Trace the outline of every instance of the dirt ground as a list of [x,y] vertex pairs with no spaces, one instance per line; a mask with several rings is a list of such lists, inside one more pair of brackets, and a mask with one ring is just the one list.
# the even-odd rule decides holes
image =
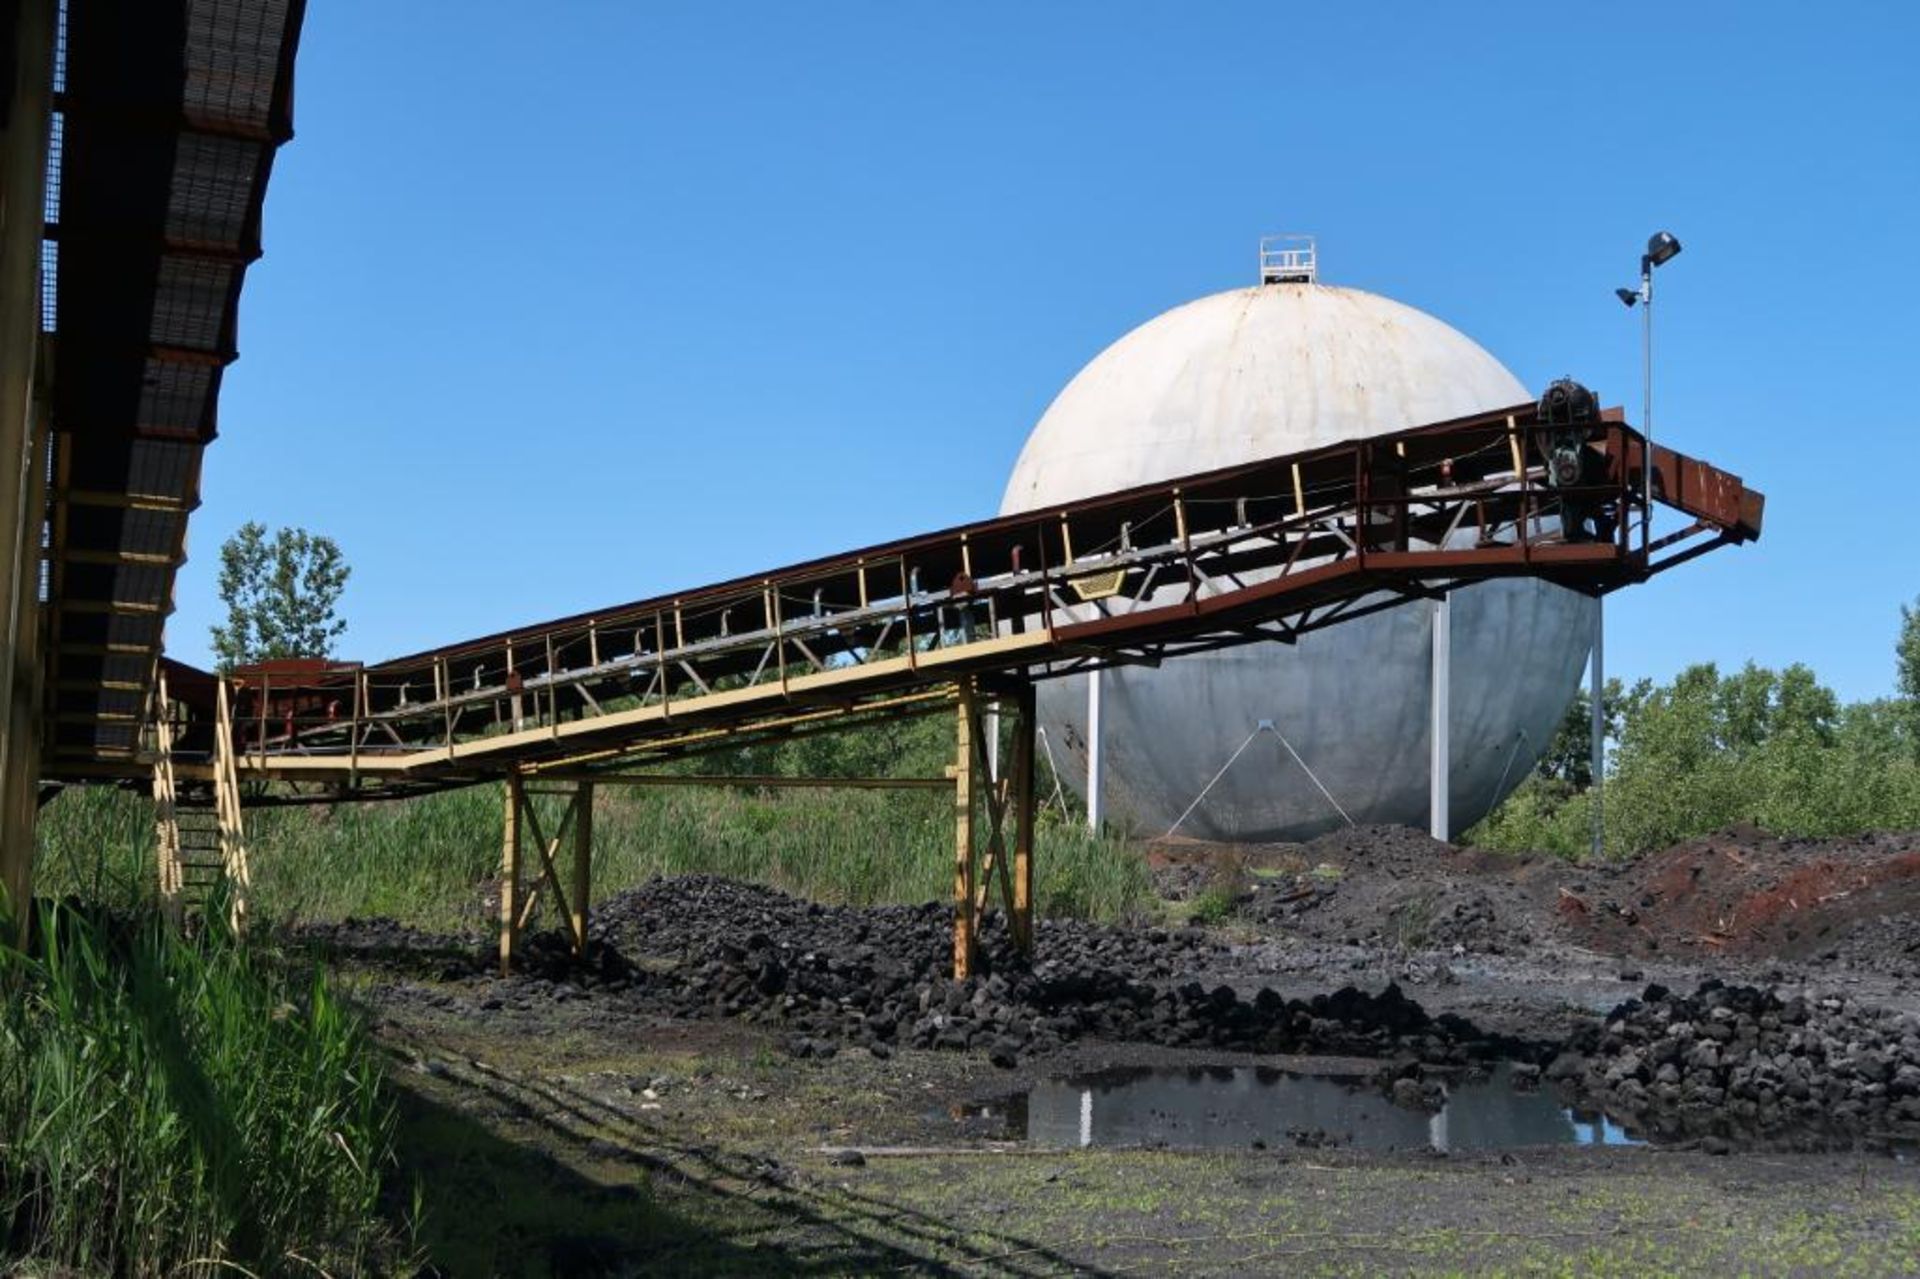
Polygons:
[[[960,989],[938,979],[940,908],[833,911],[722,881],[658,883],[603,906],[595,962],[577,970],[535,954],[525,975],[502,981],[485,972],[479,939],[424,938],[376,921],[307,931],[375,1017],[402,1103],[404,1183],[423,1208],[422,1252],[446,1275],[703,1274],[1920,1274],[1920,1165],[1871,1139],[1900,1116],[1920,1004],[1920,836],[1890,835],[1810,844],[1732,830],[1617,869],[1455,851],[1410,831],[1373,829],[1275,848],[1160,845],[1150,852],[1156,883],[1176,914],[1207,903],[1204,929],[1050,927],[1032,977],[1001,959],[992,979]],[[979,1118],[979,1104],[1043,1080],[1117,1065],[1260,1064],[1339,1074],[1509,1056],[1545,1064],[1583,1052],[1591,1087],[1639,1085],[1598,1071],[1624,1054],[1654,1058],[1670,1006],[1648,984],[1689,992],[1711,977],[1772,991],[1749,1026],[1707,986],[1689,1015],[1763,1070],[1772,1047],[1826,1040],[1826,1085],[1868,1103],[1856,1135],[1810,1152],[1691,1136],[1642,1147],[1532,1147],[1476,1154],[1291,1147],[1221,1151],[1032,1148]],[[1716,1074],[1730,1100],[1747,1079]],[[1675,1071],[1675,1094],[1704,1076]]]

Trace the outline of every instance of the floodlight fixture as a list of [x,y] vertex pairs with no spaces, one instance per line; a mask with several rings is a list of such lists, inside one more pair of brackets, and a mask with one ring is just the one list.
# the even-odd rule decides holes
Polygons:
[[1659,231],[1648,239],[1646,258],[1649,264],[1653,266],[1662,265],[1680,253],[1682,248],[1681,243],[1669,232]]
[[1640,300],[1639,290],[1623,287],[1615,289],[1615,294],[1624,306],[1632,309]]

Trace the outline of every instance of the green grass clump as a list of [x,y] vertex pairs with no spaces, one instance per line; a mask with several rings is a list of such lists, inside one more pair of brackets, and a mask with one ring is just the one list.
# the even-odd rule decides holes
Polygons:
[[1194,898],[1188,918],[1191,923],[1205,925],[1216,925],[1222,923],[1233,914],[1235,903],[1234,895],[1229,888],[1221,886],[1211,886]]
[[359,1273],[392,1242],[378,1215],[382,1171],[391,1160],[393,1120],[372,1048],[359,1022],[336,1002],[319,976],[299,982],[217,934],[192,942],[177,937],[152,911],[130,918],[49,906],[40,916],[40,953],[0,950],[6,1001],[0,1012],[0,1124],[10,1136],[0,1147],[0,1245],[12,1273],[29,1270],[138,1276],[308,1272]]
[[[764,884],[818,901],[861,906],[945,899],[951,894],[954,836],[952,797],[937,792],[765,790],[726,787],[624,789],[608,786],[597,793],[594,827],[594,893],[600,899],[658,875],[711,873]],[[249,811],[248,824],[255,918],[272,921],[382,916],[436,931],[490,930],[501,854],[503,787],[491,784],[399,801]],[[150,800],[131,792],[87,787],[62,796],[41,812],[39,881],[45,893],[70,893],[126,904],[150,893],[153,880]],[[1122,839],[1092,834],[1079,822],[1048,809],[1036,827],[1035,904],[1041,916],[1125,920],[1143,911],[1153,897],[1144,862]],[[542,827],[550,837],[559,827],[561,800],[539,799]]]

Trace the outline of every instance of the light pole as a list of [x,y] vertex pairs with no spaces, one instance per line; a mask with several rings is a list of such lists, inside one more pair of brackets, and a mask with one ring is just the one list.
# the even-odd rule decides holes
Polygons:
[[[1618,288],[1614,293],[1628,309],[1640,304],[1643,315],[1643,468],[1642,555],[1647,553],[1654,496],[1653,435],[1653,271],[1680,253],[1682,245],[1670,232],[1660,231],[1651,236],[1641,260],[1640,288]],[[1604,596],[1597,599],[1590,662],[1590,762],[1592,796],[1591,851],[1596,860],[1602,855],[1604,828]],[[1622,530],[1630,543],[1630,528]]]
[[1614,293],[1628,309],[1639,303],[1643,316],[1643,502],[1642,549],[1644,554],[1649,537],[1653,495],[1653,284],[1654,270],[1679,254],[1683,246],[1670,232],[1660,231],[1649,237],[1646,251],[1642,257],[1639,289],[1619,288]]

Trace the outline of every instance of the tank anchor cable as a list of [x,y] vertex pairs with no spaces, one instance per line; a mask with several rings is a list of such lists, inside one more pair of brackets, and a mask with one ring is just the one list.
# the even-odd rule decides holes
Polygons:
[[1350,827],[1357,825],[1271,719],[1262,719],[1164,834],[1162,838],[1171,837],[1190,815],[1200,806],[1211,791],[1260,733],[1271,732],[1293,760],[1298,764],[1321,794],[1346,823]]

